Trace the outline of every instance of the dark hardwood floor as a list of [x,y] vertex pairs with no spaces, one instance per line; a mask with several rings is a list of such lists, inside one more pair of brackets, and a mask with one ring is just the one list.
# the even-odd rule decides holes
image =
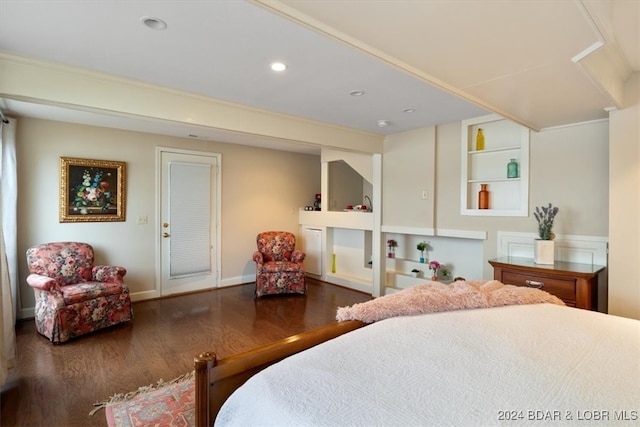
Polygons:
[[111,327],[59,345],[54,345],[36,332],[34,321],[21,321],[17,326],[17,367],[11,370],[1,396],[0,426],[107,426],[104,411],[88,416],[95,402],[103,401],[113,394],[132,391],[142,386],[156,383],[159,379],[170,380],[192,370],[194,356],[205,351],[215,351],[221,358],[335,321],[336,308],[372,299],[366,294],[310,279],[308,296],[276,296],[253,300],[254,284],[249,284],[156,300],[134,303],[134,320],[129,324]]

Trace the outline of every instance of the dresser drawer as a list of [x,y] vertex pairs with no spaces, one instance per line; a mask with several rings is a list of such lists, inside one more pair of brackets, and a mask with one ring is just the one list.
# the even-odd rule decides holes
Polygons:
[[534,287],[548,292],[563,300],[568,305],[575,306],[576,298],[576,283],[574,279],[559,278],[507,271],[503,271],[502,277],[501,281],[505,284],[510,284],[520,286]]

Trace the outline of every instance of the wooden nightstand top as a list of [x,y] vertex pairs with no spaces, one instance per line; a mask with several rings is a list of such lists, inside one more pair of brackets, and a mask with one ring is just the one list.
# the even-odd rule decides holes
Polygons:
[[501,257],[499,258],[489,260],[489,263],[493,266],[499,266],[504,268],[521,269],[526,270],[535,269],[539,271],[547,270],[554,273],[567,273],[573,275],[588,276],[592,276],[597,274],[605,268],[605,266],[592,264],[572,263],[570,262],[556,261],[553,265],[535,264],[532,258],[510,257]]

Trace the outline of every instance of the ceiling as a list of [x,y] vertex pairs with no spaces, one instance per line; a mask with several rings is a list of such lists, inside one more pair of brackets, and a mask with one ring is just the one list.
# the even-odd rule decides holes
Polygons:
[[[173,1],[42,1],[0,0],[0,51],[94,71],[180,91],[382,135],[479,116],[492,111],[536,129],[607,117],[606,108],[625,106],[613,83],[623,83],[633,71],[640,70],[640,2],[635,0],[557,1],[367,1]],[[185,123],[171,123],[4,98],[0,103],[4,113],[105,126],[178,136],[196,135],[224,142],[255,144],[261,137],[192,126]],[[271,139],[261,140],[260,145],[293,151],[314,152],[317,148]],[[152,30],[141,23],[143,17],[154,17],[167,22],[166,30]],[[289,66],[282,74],[270,71],[269,64],[278,59]],[[355,90],[366,93],[362,96],[349,95]],[[388,125],[380,127],[378,121],[387,119]]]

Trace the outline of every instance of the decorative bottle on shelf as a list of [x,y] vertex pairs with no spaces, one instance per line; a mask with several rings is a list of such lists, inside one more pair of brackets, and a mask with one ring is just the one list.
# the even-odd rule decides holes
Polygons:
[[478,209],[489,209],[489,192],[487,189],[488,184],[481,184],[481,189],[478,194]]
[[476,150],[479,151],[484,150],[485,146],[485,140],[482,128],[477,129],[476,142]]
[[507,178],[518,178],[519,176],[518,164],[515,159],[510,159],[510,161],[507,166]]

